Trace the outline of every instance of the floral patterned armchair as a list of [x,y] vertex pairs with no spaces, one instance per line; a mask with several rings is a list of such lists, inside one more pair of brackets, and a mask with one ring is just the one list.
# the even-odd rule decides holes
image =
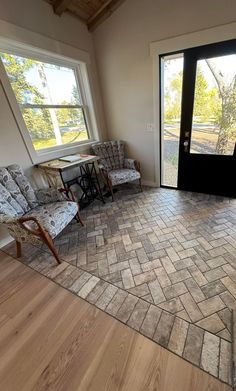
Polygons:
[[21,257],[21,243],[28,242],[33,244],[37,244],[44,242],[52,252],[58,263],[61,263],[58,254],[54,245],[53,240],[70,222],[74,217],[83,225],[80,218],[78,205],[74,198],[72,193],[62,189],[48,189],[34,190],[19,165],[14,164],[5,168],[0,168],[0,223],[4,224],[8,229],[9,233],[15,238],[17,246],[17,257]]
[[112,200],[114,200],[113,190],[113,186],[129,182],[136,180],[139,180],[140,188],[142,192],[141,178],[140,167],[140,163],[133,159],[129,159],[124,157],[124,141],[108,141],[106,142],[102,142],[92,145],[92,148],[95,154],[100,157],[99,166],[100,171],[112,195]]

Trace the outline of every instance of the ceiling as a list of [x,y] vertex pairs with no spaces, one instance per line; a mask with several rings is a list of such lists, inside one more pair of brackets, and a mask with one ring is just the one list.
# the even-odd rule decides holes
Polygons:
[[88,28],[90,31],[94,30],[97,26],[112,14],[125,0],[45,0],[51,4],[55,13],[60,16],[65,12],[71,13],[87,24]]

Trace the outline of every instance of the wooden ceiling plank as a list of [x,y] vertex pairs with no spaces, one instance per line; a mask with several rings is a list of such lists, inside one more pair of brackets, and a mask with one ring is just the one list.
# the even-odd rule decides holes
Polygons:
[[86,23],[90,31],[94,30],[99,24],[110,16],[125,0],[43,0],[53,5],[54,13],[60,16],[66,11],[77,17]]
[[89,31],[93,31],[96,27],[111,15],[125,0],[108,0],[99,8],[97,12],[88,19],[87,24]]
[[70,6],[68,9],[68,11],[76,17],[78,17],[84,21],[86,24],[89,17],[89,14],[82,8],[75,6],[77,7],[73,6]]
[[71,0],[56,0],[53,5],[54,12],[58,15],[61,16],[63,12],[65,12],[68,8],[69,4],[70,6]]
[[91,17],[88,21],[88,23],[92,22],[93,19],[97,19],[95,18],[101,14],[105,9],[106,11],[108,7],[112,4],[114,0],[106,0],[97,10]]
[[81,14],[86,14],[87,16],[87,20],[95,13],[98,8],[95,7],[94,4],[84,0],[76,0],[78,1],[73,0],[69,8],[72,12],[73,9],[73,12]]

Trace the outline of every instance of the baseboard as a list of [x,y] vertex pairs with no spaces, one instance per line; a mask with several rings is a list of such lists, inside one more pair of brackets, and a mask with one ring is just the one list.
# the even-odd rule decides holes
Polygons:
[[159,187],[158,184],[152,181],[144,180],[142,180],[142,184],[145,186],[155,187]]

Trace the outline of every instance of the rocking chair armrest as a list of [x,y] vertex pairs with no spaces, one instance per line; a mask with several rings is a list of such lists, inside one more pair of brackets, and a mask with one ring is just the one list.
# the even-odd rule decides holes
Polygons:
[[135,160],[134,163],[136,171],[139,171],[137,172],[141,173],[141,165],[139,161]]
[[104,170],[107,171],[107,168],[103,165],[105,164],[99,163],[98,162],[98,167],[100,170]]
[[99,163],[98,166],[99,169],[102,175],[106,177],[108,176],[108,170],[103,164]]
[[[22,216],[17,220],[20,225],[30,233],[37,236],[45,235],[45,231],[42,227],[40,223],[37,219],[37,218],[32,216],[26,217],[28,216]],[[36,224],[38,228],[39,229],[35,229],[33,228],[28,224],[26,223],[31,222],[32,222]]]
[[[36,236],[41,239],[41,241],[45,243],[51,251],[54,256],[60,265],[61,261],[59,257],[56,249],[53,242],[53,239],[48,231],[43,228],[37,218],[33,216],[23,216],[17,220],[17,223],[20,227],[22,231],[25,231],[30,235],[28,236],[32,235]],[[15,237],[15,238],[17,242],[17,257],[21,256],[21,246],[19,242],[21,243],[21,238]],[[32,222],[37,225],[38,229],[35,229],[31,226],[26,223],[31,222]],[[24,233],[23,236],[25,236]]]
[[110,170],[106,169],[108,168],[103,165],[105,164],[99,163],[98,166],[99,170],[105,172],[109,173],[107,172]]
[[135,170],[139,172],[140,172],[140,162],[137,160],[129,158],[125,158],[124,161],[124,168],[134,169]]

